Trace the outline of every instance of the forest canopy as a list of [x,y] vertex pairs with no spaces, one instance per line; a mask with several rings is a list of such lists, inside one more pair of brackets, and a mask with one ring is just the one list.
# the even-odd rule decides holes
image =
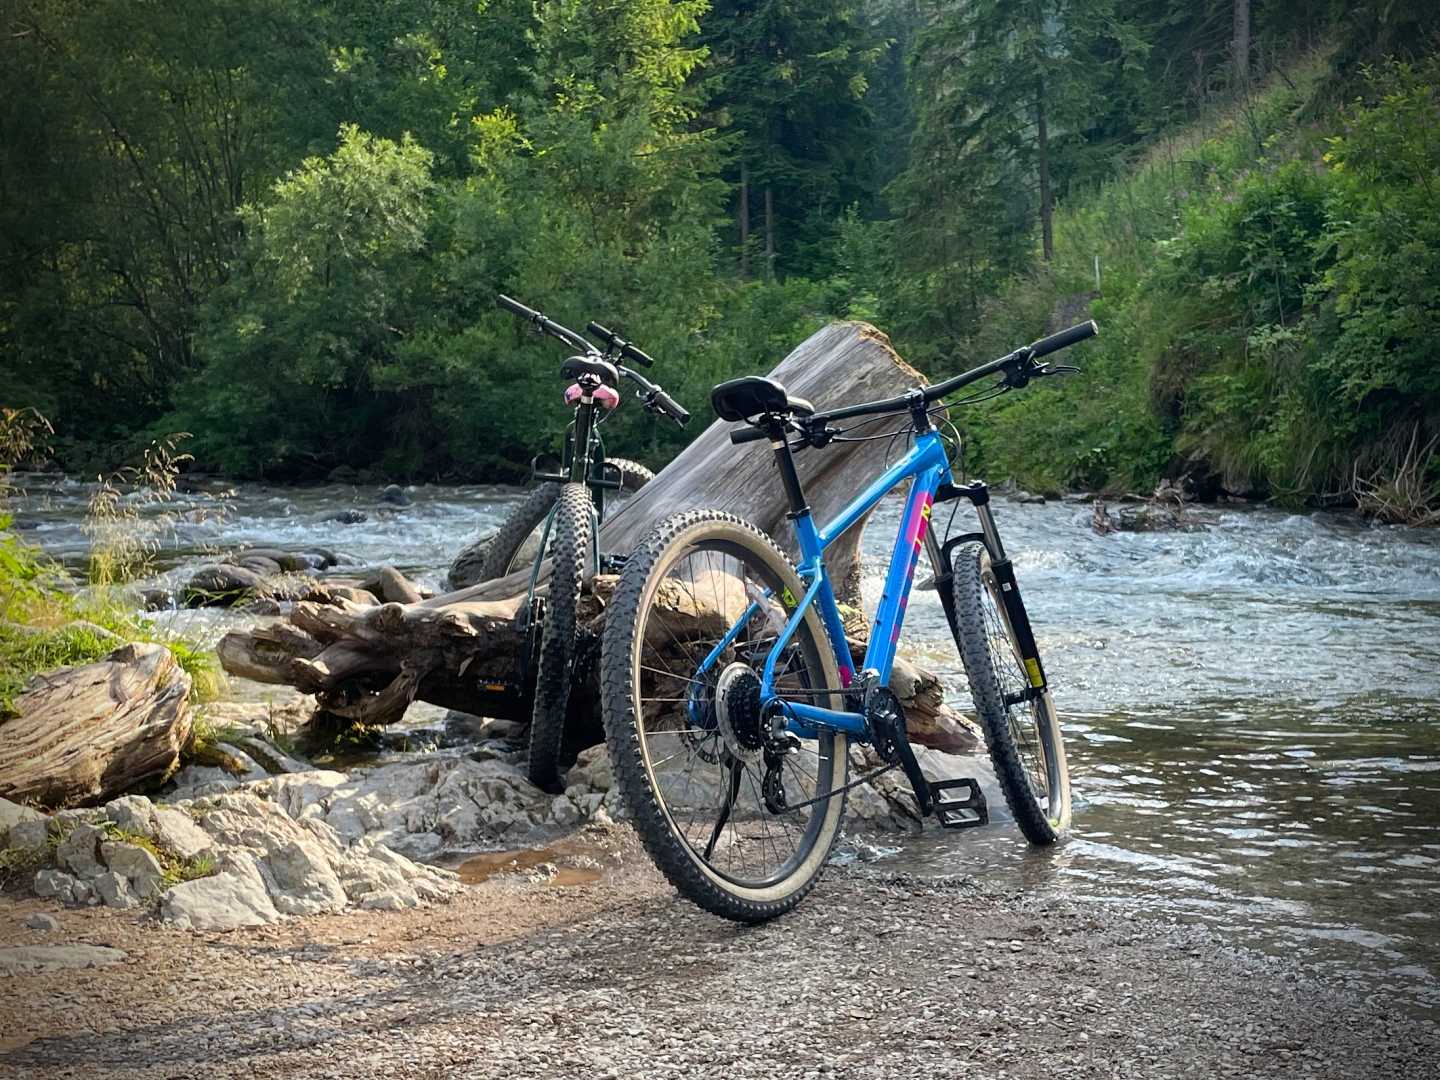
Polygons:
[[[1425,0],[1199,0],[748,0],[355,0],[301,4],[291,0],[7,0],[0,8],[0,403],[49,416],[61,465],[93,470],[161,431],[192,430],[198,466],[244,477],[318,481],[341,467],[380,479],[510,479],[565,426],[557,353],[493,306],[503,290],[571,324],[606,321],[659,358],[654,375],[698,414],[714,381],[767,368],[826,318],[864,317],[891,334],[902,354],[936,377],[1030,340],[1068,318],[1099,317],[1106,335],[1082,355],[1086,375],[966,416],[972,467],[1041,488],[1142,488],[1181,473],[1211,491],[1433,507],[1440,484],[1440,370],[1429,348],[1440,326],[1440,12]],[[687,436],[628,408],[609,431],[631,454],[663,461]]]

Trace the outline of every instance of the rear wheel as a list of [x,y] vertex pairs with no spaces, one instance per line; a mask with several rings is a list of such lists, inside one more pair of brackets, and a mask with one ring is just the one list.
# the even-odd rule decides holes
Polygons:
[[[601,664],[603,720],[619,789],[646,850],[680,893],[712,913],[748,923],[772,918],[793,908],[814,887],[838,833],[844,809],[846,739],[833,731],[795,742],[782,756],[759,706],[759,674],[803,586],[787,558],[761,531],[729,514],[697,510],[663,521],[629,558],[607,612]],[[775,688],[800,700],[839,709],[839,674],[819,617],[809,611],[775,669]],[[777,809],[776,790],[788,806],[821,799],[798,809]]]
[[532,783],[546,790],[557,791],[567,711],[578,649],[576,619],[583,580],[591,565],[594,541],[594,522],[589,490],[582,484],[572,483],[564,485],[556,502],[548,549],[551,570],[545,598],[526,771]]
[[953,586],[958,625],[957,642],[977,713],[986,734],[988,748],[1005,800],[1024,836],[1035,845],[1048,845],[1063,837],[1071,823],[1070,783],[1061,730],[1048,689],[1037,697],[1026,696],[1031,687],[1016,634],[1010,624],[986,547],[966,544],[954,553]]

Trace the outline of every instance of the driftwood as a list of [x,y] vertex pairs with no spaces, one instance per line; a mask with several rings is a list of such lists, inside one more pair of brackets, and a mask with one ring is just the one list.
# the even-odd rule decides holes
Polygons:
[[100,801],[173,769],[192,729],[188,699],[191,681],[166,647],[138,642],[122,646],[97,663],[60,669],[37,677],[15,703],[19,716],[0,722],[0,796],[17,802],[30,801],[52,807]]
[[[528,585],[529,570],[420,602],[363,606],[334,595],[330,603],[300,602],[286,619],[250,631],[227,633],[217,650],[228,672],[267,683],[287,684],[316,695],[323,711],[368,723],[393,723],[415,698],[480,716],[528,720],[531,703],[516,678],[523,637],[514,623]],[[794,553],[783,495],[766,442],[734,447],[728,437],[733,425],[717,421],[606,521],[599,536],[602,551],[630,552],[662,518],[683,510],[712,506],[757,524]],[[800,345],[771,372],[794,395],[807,398],[821,409],[894,394],[924,379],[895,354],[884,335],[865,323],[830,324]],[[887,450],[886,440],[835,444],[823,451],[800,454],[797,464],[818,519],[827,520],[855,494],[857,478],[878,474]],[[943,690],[935,677],[902,664],[895,680],[918,741],[952,750],[972,749],[978,744],[971,728],[942,702]],[[860,523],[827,552],[827,562],[843,600],[858,609]],[[602,627],[604,603],[615,579],[601,576],[588,584],[580,623],[594,633]],[[598,692],[573,694],[579,710],[593,709]],[[865,622],[858,612],[849,624],[862,636]]]

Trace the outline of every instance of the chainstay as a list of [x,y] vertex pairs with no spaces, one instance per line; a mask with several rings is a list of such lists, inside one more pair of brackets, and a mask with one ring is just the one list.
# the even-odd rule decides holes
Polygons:
[[883,774],[899,767],[900,762],[895,762],[883,766],[852,780],[840,788],[827,794],[815,797],[794,805],[786,807],[783,813],[788,813],[800,810],[813,805],[830,800],[874,779]]

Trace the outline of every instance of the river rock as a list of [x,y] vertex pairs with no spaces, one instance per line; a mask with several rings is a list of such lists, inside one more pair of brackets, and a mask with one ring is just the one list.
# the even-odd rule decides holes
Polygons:
[[155,807],[154,816],[155,823],[152,838],[158,845],[184,859],[193,859],[211,850],[214,845],[209,835],[185,812],[168,807]]
[[243,927],[262,926],[279,920],[280,914],[271,900],[257,862],[253,856],[242,852],[228,856],[220,872],[212,876],[179,884],[166,891],[161,897],[160,920],[179,929],[202,931],[229,931]]
[[78,883],[76,878],[71,875],[53,868],[45,868],[36,873],[32,887],[37,896],[45,898],[55,898],[67,903],[73,902],[75,888]]
[[[120,841],[107,841],[101,845],[102,858],[111,872],[125,879],[128,893],[142,902],[158,895],[162,887],[163,870],[159,862],[153,854],[139,845]],[[105,898],[105,890],[101,886],[101,895]]]
[[49,840],[50,822],[43,816],[37,819],[28,819],[11,826],[5,836],[2,846],[23,851],[36,851],[47,846]]
[[103,829],[87,823],[78,825],[61,841],[56,850],[56,858],[59,864],[81,879],[90,879],[99,875],[105,869],[99,858],[100,844],[108,838]]
[[45,821],[45,815],[31,808],[0,797],[0,848],[7,844],[7,834],[12,827],[22,822],[31,821]]
[[106,819],[113,823],[118,829],[147,838],[153,838],[155,822],[155,808],[149,799],[139,795],[130,795],[113,800],[103,808]]
[[411,499],[404,489],[396,484],[390,484],[383,489],[380,496],[380,501],[394,506],[405,507],[411,505]]
[[227,563],[204,566],[192,576],[182,591],[182,599],[187,607],[214,606],[230,606],[262,585],[265,576],[251,569]]
[[613,785],[613,770],[606,745],[600,743],[581,752],[575,764],[565,778],[567,787],[578,786],[586,790],[603,794],[609,791]]
[[143,609],[148,612],[167,611],[173,609],[175,605],[174,595],[168,590],[160,588],[147,588],[140,591],[140,602]]
[[234,565],[252,571],[264,577],[270,577],[277,576],[282,573],[282,568],[278,562],[267,557],[253,554],[236,556],[230,565]]
[[355,509],[346,509],[328,516],[325,520],[332,521],[343,524],[359,524],[368,521],[368,516],[365,512]]
[[110,947],[90,945],[50,945],[0,948],[0,975],[9,976],[34,974],[48,971],[91,968],[112,965],[125,960],[127,955],[124,951]]

